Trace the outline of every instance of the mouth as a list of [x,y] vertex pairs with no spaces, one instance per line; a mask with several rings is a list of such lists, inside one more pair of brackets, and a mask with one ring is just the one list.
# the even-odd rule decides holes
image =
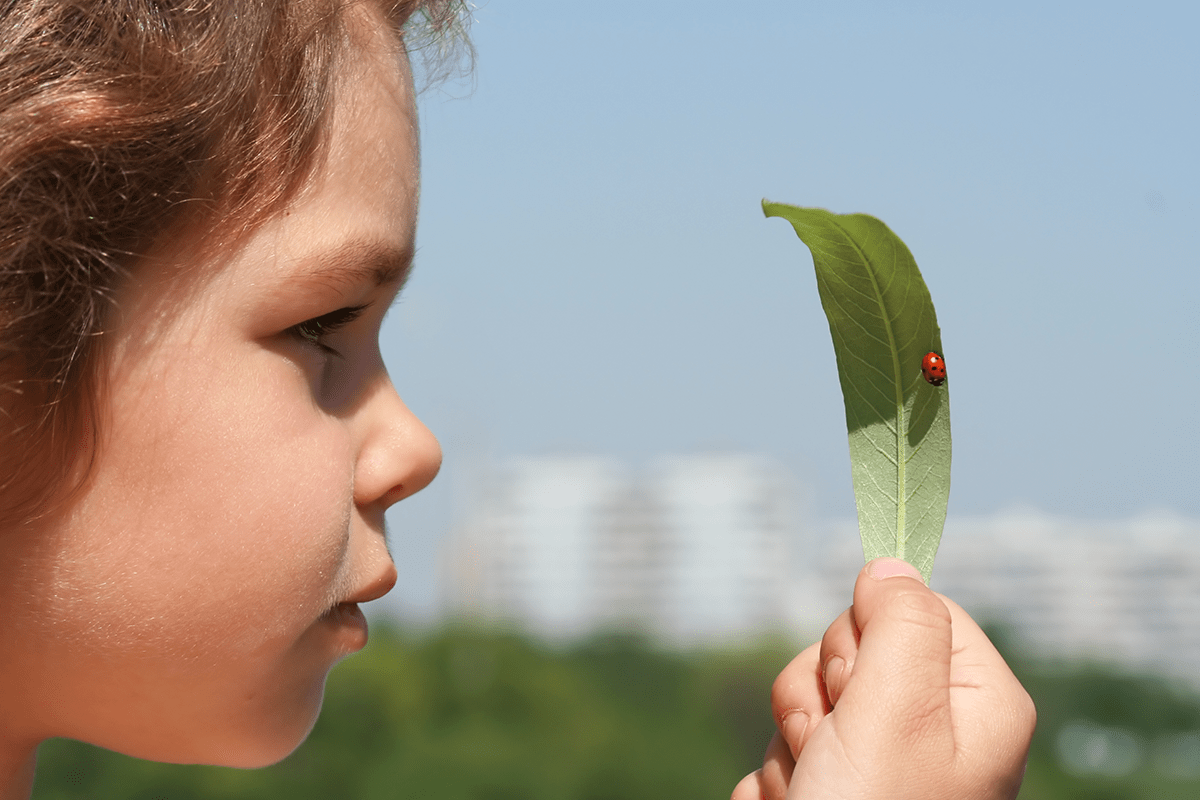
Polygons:
[[368,638],[368,624],[359,604],[380,598],[393,588],[396,582],[396,572],[393,562],[388,558],[385,568],[351,592],[346,597],[323,614],[320,619],[324,626],[334,629],[337,638],[347,654],[358,651],[366,645]]
[[366,645],[369,633],[367,619],[356,602],[344,602],[338,604],[325,613],[322,617],[322,621],[335,629],[341,643],[348,653],[360,650]]

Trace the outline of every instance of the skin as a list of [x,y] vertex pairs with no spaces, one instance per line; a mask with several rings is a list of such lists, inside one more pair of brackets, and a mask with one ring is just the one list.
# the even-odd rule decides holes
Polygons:
[[1017,796],[1035,724],[1034,704],[982,631],[958,605],[926,588],[917,570],[901,560],[886,558],[870,562],[857,577],[853,605],[830,626],[822,641],[801,653],[776,679],[771,697],[778,732],[767,750],[762,769],[744,778],[733,791],[732,800],[843,800],[886,797],[892,800],[1010,800]]
[[[384,511],[432,481],[442,458],[437,441],[404,405],[389,380],[377,345],[381,321],[408,274],[415,230],[418,184],[416,121],[408,59],[382,21],[359,9],[349,59],[342,65],[325,158],[289,209],[239,241],[199,250],[200,232],[182,232],[144,264],[117,301],[121,313],[109,335],[101,437],[87,485],[63,513],[0,537],[0,604],[6,611],[0,661],[0,798],[28,798],[37,744],[49,737],[75,738],[145,759],[255,767],[279,761],[305,739],[319,711],[326,675],[337,661],[366,644],[366,629],[356,605],[387,593],[397,578],[384,536]],[[356,318],[328,336],[311,323],[300,334],[294,326],[344,308],[364,306]]]

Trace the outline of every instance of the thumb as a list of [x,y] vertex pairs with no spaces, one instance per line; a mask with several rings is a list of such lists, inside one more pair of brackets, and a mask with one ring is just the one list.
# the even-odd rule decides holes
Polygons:
[[899,559],[883,558],[870,562],[859,575],[855,585],[852,615],[859,640],[850,678],[837,706],[849,705],[849,719],[861,720],[866,728],[858,733],[875,740],[876,746],[904,751],[919,745],[927,757],[939,749],[935,740],[940,737],[948,748],[944,755],[953,758],[954,745],[951,721],[950,682],[952,636],[950,611],[940,598],[926,586],[915,568]]

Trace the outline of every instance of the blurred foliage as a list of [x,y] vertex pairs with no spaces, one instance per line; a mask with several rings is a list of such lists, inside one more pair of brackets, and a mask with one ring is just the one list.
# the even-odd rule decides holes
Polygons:
[[[1200,697],[1192,690],[1153,676],[1137,675],[1093,664],[1038,662],[1017,657],[1004,643],[1005,636],[989,631],[1038,707],[1038,722],[1024,784],[1017,800],[1194,800],[1200,796]],[[1097,772],[1072,772],[1064,766],[1060,741],[1066,727],[1074,723],[1115,730],[1137,745],[1136,762],[1126,774],[1106,776]],[[1197,740],[1196,754],[1185,763],[1165,764],[1157,745],[1181,735]],[[1116,753],[1106,752],[1099,741],[1091,755],[1101,768],[1117,767]]]
[[[669,652],[633,636],[611,635],[557,649],[511,633],[452,626],[420,637],[376,624],[368,649],[338,667],[329,680],[324,711],[310,739],[289,758],[270,769],[253,771],[146,763],[70,741],[46,742],[40,754],[35,800],[298,800],[432,798],[439,800],[631,800],[673,798],[727,798],[735,782],[758,765],[772,730],[769,708],[769,685],[795,649],[772,641],[732,651]],[[1152,757],[1125,777],[1104,778],[1071,775],[1061,767],[1056,743],[1063,726],[1079,719],[1127,730],[1149,743],[1167,733],[1200,731],[1200,700],[1158,681],[1087,668],[1030,663],[1003,645],[1004,635],[993,634],[1038,705],[1039,727],[1021,800],[1167,799],[1200,797],[1200,775],[1187,780],[1157,771]]]

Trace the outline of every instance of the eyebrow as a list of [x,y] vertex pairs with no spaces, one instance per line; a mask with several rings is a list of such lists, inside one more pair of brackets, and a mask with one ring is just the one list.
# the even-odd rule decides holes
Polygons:
[[396,246],[380,242],[366,241],[350,241],[329,251],[320,253],[312,257],[313,267],[296,276],[296,280],[340,288],[350,287],[367,283],[376,288],[397,283],[397,293],[402,290],[412,271],[415,248],[411,244]]

